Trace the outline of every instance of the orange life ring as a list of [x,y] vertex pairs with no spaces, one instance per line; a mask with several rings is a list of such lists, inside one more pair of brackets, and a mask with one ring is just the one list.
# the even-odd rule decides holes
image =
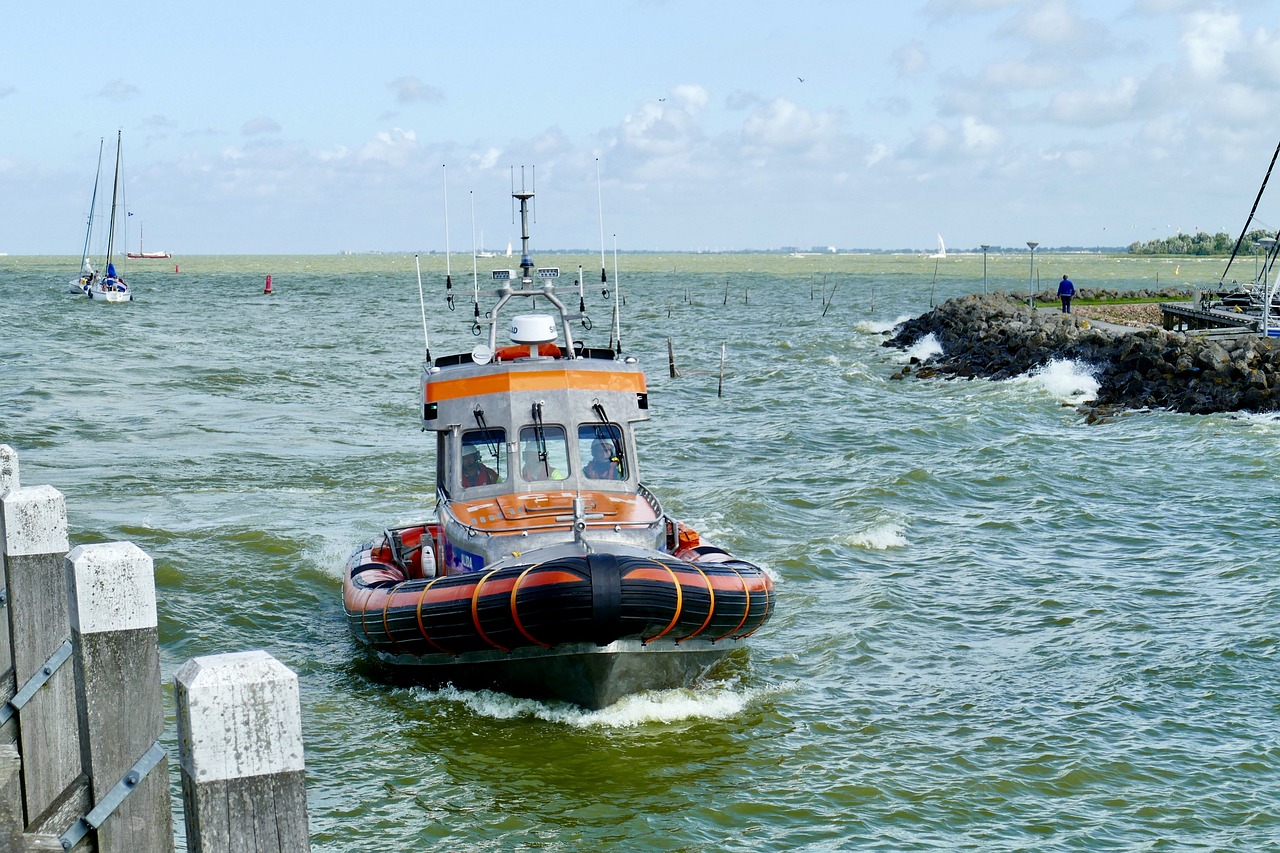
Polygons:
[[[494,359],[502,361],[531,357],[531,345],[513,345],[497,349]],[[558,345],[553,343],[537,345],[539,356],[559,358],[562,353]]]

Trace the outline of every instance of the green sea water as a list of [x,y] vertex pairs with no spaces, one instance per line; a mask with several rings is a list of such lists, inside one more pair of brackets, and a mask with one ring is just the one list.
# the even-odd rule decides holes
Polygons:
[[[434,443],[415,418],[424,329],[413,255],[193,257],[130,264],[135,303],[100,305],[66,292],[78,259],[0,256],[0,441],[19,450],[22,485],[52,484],[66,495],[72,544],[132,540],[155,558],[165,679],[192,656],[264,648],[299,674],[314,850],[1262,850],[1280,846],[1280,570],[1276,558],[1280,422],[1274,417],[1139,412],[1089,427],[1074,407],[1093,387],[1088,365],[1069,363],[1006,382],[891,380],[909,354],[881,346],[893,324],[951,296],[992,288],[1024,293],[1037,280],[1125,290],[1216,284],[1225,260],[1046,254],[989,254],[962,256],[622,255],[618,260],[623,350],[647,368],[653,420],[640,429],[640,475],[678,518],[776,576],[779,609],[743,652],[696,689],[639,695],[598,713],[487,694],[384,685],[359,666],[341,614],[341,569],[349,552],[383,528],[426,518],[433,500]],[[444,257],[421,256],[432,355],[471,349],[471,258],[451,259],[457,311],[444,305]],[[606,257],[611,298],[601,297],[600,255],[541,255],[537,263],[562,267],[561,294],[582,264],[593,346],[608,344],[615,259]],[[173,782],[177,755],[171,690],[165,697]],[[668,339],[681,375],[667,375]]]

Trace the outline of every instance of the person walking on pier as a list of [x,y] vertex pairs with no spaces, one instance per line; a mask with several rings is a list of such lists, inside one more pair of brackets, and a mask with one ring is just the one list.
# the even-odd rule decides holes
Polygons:
[[1061,300],[1062,308],[1062,313],[1071,314],[1071,309],[1070,305],[1075,292],[1074,283],[1064,274],[1058,288],[1058,294]]

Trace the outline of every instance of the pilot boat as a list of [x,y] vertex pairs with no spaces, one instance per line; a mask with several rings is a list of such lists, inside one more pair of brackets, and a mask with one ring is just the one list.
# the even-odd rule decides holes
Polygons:
[[[436,504],[434,516],[413,525],[388,529],[357,549],[346,565],[343,594],[346,618],[355,640],[386,668],[415,682],[498,692],[601,709],[636,691],[690,687],[765,623],[775,607],[774,584],[764,569],[703,541],[696,531],[667,514],[657,496],[642,483],[634,427],[650,419],[646,377],[634,358],[574,339],[572,326],[587,318],[580,276],[577,313],[556,295],[557,267],[535,268],[529,252],[528,211],[533,192],[514,192],[523,224],[520,270],[493,270],[496,303],[484,318],[476,309],[475,327],[488,326],[488,339],[471,352],[431,359],[429,341],[421,379],[421,427],[436,434]],[[506,313],[521,298],[551,305],[555,313]],[[511,343],[498,346],[498,327],[508,328]]]

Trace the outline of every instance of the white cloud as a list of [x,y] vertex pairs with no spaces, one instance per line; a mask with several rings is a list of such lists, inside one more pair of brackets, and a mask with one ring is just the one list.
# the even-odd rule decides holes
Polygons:
[[103,99],[120,102],[131,100],[137,97],[140,93],[137,87],[122,80],[117,79],[107,82],[98,92],[97,96]]
[[398,103],[402,104],[425,103],[438,103],[445,100],[444,93],[436,87],[423,83],[419,78],[412,76],[402,76],[387,84],[387,88],[394,92]]
[[894,52],[892,59],[898,70],[899,76],[908,77],[916,75],[926,70],[929,66],[929,57],[922,43],[914,41],[900,47]]
[[961,123],[961,134],[965,148],[971,152],[984,154],[993,152],[1000,147],[1004,140],[1003,134],[993,126],[984,123],[972,116],[965,116]]
[[1132,77],[1124,77],[1111,89],[1078,90],[1062,92],[1053,98],[1049,108],[1049,115],[1056,120],[1069,124],[1096,127],[1134,118],[1134,108],[1139,89],[1137,81]]
[[982,79],[984,83],[1006,89],[1042,89],[1052,87],[1062,82],[1067,75],[1066,69],[1060,66],[1046,63],[1023,60],[1006,60],[990,64],[983,70]]
[[1187,16],[1180,45],[1193,77],[1205,82],[1217,80],[1225,70],[1227,53],[1243,44],[1240,15],[1215,11],[1197,12]]
[[891,151],[885,144],[878,143],[873,146],[864,159],[866,167],[870,168],[890,156]]
[[778,98],[749,117],[743,126],[743,136],[748,145],[773,149],[782,148],[804,148],[820,143],[830,136],[836,125],[835,117],[829,113],[814,113],[785,98]]
[[390,131],[380,131],[361,148],[357,156],[360,161],[370,161],[381,162],[394,167],[403,166],[417,148],[415,132],[396,128]]
[[264,116],[259,116],[251,119],[244,123],[242,127],[242,133],[247,136],[268,133],[278,133],[282,128],[274,119]]

